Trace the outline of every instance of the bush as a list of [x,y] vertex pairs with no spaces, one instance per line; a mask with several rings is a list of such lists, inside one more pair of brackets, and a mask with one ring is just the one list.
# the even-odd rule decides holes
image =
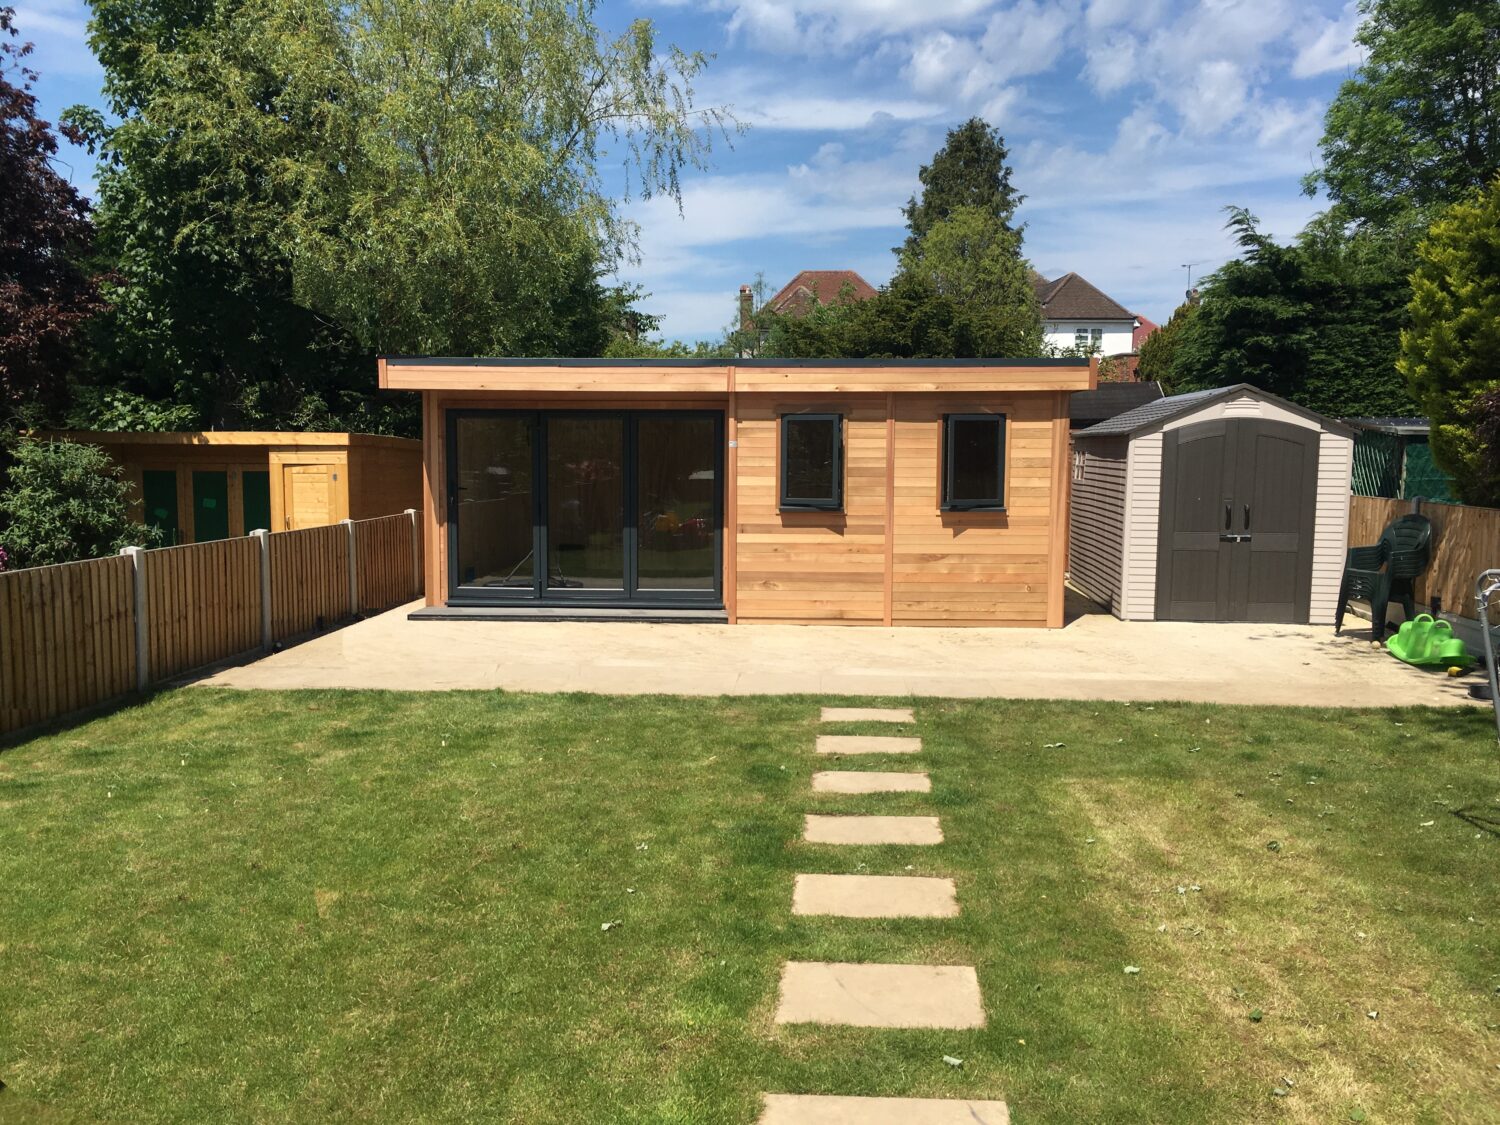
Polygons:
[[130,544],[155,546],[156,531],[131,521],[128,488],[120,470],[100,448],[71,442],[26,440],[14,447],[7,488],[0,495],[0,546],[9,568],[49,565],[109,555]]

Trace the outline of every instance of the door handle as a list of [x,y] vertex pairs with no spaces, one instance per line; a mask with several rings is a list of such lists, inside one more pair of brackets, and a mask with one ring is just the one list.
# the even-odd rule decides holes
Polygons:
[[1243,520],[1243,529],[1248,532],[1251,526],[1251,507],[1248,503],[1244,505]]
[[1224,507],[1224,529],[1226,532],[1230,529],[1231,521],[1232,506],[1231,502],[1226,501]]

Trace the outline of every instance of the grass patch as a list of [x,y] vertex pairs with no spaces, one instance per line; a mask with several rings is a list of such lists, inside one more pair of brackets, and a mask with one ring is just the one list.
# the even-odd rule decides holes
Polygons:
[[[1500,757],[1480,711],[1341,711],[989,701],[915,701],[923,755],[830,760],[811,753],[817,732],[891,733],[875,725],[820,726],[817,700],[313,692],[247,693],[190,688],[0,754],[0,1080],[0,1120],[400,1119],[671,1123],[753,1121],[761,1091],[1007,1098],[1019,1121],[1500,1121]],[[786,958],[976,964],[989,1026],[966,1032],[777,1028],[771,1022],[779,966]],[[954,876],[963,913],[956,920],[834,920],[789,914],[795,872],[904,873]],[[799,842],[807,811],[940,813],[948,841],[936,848],[835,848]],[[808,778],[821,768],[930,770],[933,793],[813,796]]]

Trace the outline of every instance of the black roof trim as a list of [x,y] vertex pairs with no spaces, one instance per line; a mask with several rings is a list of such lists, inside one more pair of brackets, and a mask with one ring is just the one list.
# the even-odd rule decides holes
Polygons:
[[377,357],[391,364],[418,364],[430,366],[479,366],[498,367],[521,366],[595,367],[599,366],[680,367],[804,367],[809,368],[876,367],[1086,367],[1090,361],[1086,357],[1038,358],[958,359],[703,359],[696,358],[626,359],[591,357],[449,357],[412,355],[381,355]]

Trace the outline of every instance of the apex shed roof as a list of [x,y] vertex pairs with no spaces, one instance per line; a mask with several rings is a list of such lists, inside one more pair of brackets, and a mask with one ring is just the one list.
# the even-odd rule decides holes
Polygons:
[[1127,411],[1162,398],[1163,394],[1159,384],[1154,381],[1140,382],[1102,382],[1095,390],[1075,393],[1071,396],[1069,407],[1070,419],[1073,425],[1082,428],[1111,419]]
[[1080,438],[1132,435],[1149,429],[1218,401],[1246,394],[1277,404],[1331,429],[1351,435],[1352,429],[1339,421],[1326,417],[1247,383],[1220,388],[1213,388],[1160,398],[1078,432],[1073,436]]

